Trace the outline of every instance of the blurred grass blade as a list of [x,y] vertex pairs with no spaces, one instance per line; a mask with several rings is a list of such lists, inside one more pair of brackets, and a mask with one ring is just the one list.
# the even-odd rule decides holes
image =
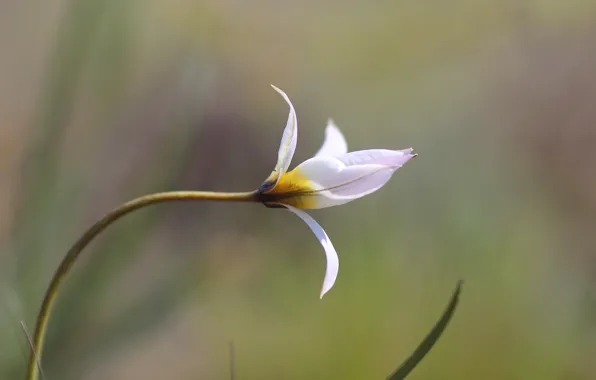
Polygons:
[[71,0],[65,6],[65,13],[61,19],[55,47],[53,46],[47,74],[36,113],[32,122],[30,140],[20,182],[14,192],[18,195],[18,203],[15,210],[14,231],[14,249],[17,259],[15,272],[18,291],[24,302],[26,317],[34,313],[30,305],[35,305],[40,296],[41,285],[46,279],[43,269],[56,258],[48,253],[47,242],[58,240],[64,230],[61,223],[57,223],[56,215],[69,219],[64,213],[72,208],[65,206],[65,201],[69,198],[63,195],[69,184],[66,177],[61,176],[59,164],[62,145],[76,100],[79,83],[88,63],[88,59],[109,2],[97,0]]
[[235,350],[235,346],[233,341],[229,343],[230,363],[230,379],[232,380],[236,380],[236,365]]
[[446,309],[440,319],[435,325],[431,331],[419,345],[409,358],[398,367],[394,373],[387,378],[387,380],[401,380],[406,378],[410,373],[428,353],[439,339],[452,317],[458,304],[460,292],[463,282],[461,279],[457,284],[456,288]]
[[41,376],[42,380],[46,380],[44,372],[42,368],[41,363],[38,356],[35,353],[34,345],[31,336],[28,331],[27,327],[24,321],[20,321],[21,327],[29,345],[30,353],[35,356],[35,360],[38,368],[38,370]]

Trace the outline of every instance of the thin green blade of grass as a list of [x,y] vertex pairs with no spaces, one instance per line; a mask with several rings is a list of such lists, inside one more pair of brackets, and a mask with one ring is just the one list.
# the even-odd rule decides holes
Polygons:
[[441,317],[430,332],[418,346],[406,361],[404,361],[386,380],[401,380],[406,378],[410,373],[431,350],[441,336],[453,316],[459,301],[463,281],[459,280],[448,305]]

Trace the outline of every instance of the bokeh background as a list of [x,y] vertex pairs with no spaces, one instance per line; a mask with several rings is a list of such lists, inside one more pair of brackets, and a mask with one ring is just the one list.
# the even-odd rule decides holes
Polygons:
[[596,379],[596,27],[596,2],[578,0],[345,1],[61,0],[0,1],[0,379],[22,378],[28,347],[18,321],[24,320],[31,331],[45,287],[66,250],[91,223],[120,203],[146,193],[180,189],[247,191],[258,187],[273,167],[288,108],[268,84],[274,83],[288,93],[297,110],[300,130],[295,164],[315,153],[321,143],[327,118],[332,116],[346,135],[351,149],[414,147],[419,157],[397,172],[390,184],[374,195],[345,206],[312,212],[329,234],[340,255],[341,269],[336,287],[321,301],[318,296],[325,267],[323,250],[305,224],[290,213],[260,206],[207,203],[159,205],[136,213],[115,224],[87,250],[66,283],[50,325],[43,365],[47,379],[229,379],[229,342],[234,342],[238,379],[384,379],[410,353],[439,317],[458,279],[466,280],[460,307],[439,343],[410,377],[414,379]]

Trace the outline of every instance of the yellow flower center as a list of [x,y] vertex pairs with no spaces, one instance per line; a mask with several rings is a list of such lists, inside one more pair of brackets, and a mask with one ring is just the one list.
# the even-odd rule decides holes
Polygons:
[[308,209],[317,208],[316,197],[310,196],[310,194],[314,189],[310,180],[298,169],[294,169],[294,170],[283,175],[274,189],[262,195],[265,202],[273,202],[290,205],[299,208]]

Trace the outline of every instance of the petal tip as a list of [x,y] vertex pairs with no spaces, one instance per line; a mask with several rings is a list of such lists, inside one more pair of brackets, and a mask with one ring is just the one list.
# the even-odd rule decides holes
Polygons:
[[339,156],[347,153],[348,151],[347,143],[344,136],[340,130],[337,126],[332,118],[328,118],[325,130],[325,136],[323,144],[319,150],[314,156]]
[[321,291],[320,295],[320,299],[321,299],[331,290],[332,286],[328,287],[324,287]]
[[410,161],[416,158],[419,155],[416,153],[407,153],[404,158],[404,161],[396,168],[398,168],[404,165]]
[[294,108],[290,100],[288,95],[282,90],[276,86],[272,84],[270,84],[271,87],[282,96],[282,97],[290,107],[290,119],[293,119],[294,123],[294,127],[296,127],[296,122],[297,122]]
[[413,148],[411,147],[401,151],[403,155],[407,157],[407,161],[406,162],[412,159],[417,157],[418,155],[417,153],[413,153]]
[[269,85],[277,92],[289,103],[290,103],[289,99],[286,93],[278,87],[272,84]]
[[327,133],[331,133],[335,132],[343,137],[343,136],[337,125],[334,120],[335,119],[329,118],[328,119],[326,127],[326,131]]

